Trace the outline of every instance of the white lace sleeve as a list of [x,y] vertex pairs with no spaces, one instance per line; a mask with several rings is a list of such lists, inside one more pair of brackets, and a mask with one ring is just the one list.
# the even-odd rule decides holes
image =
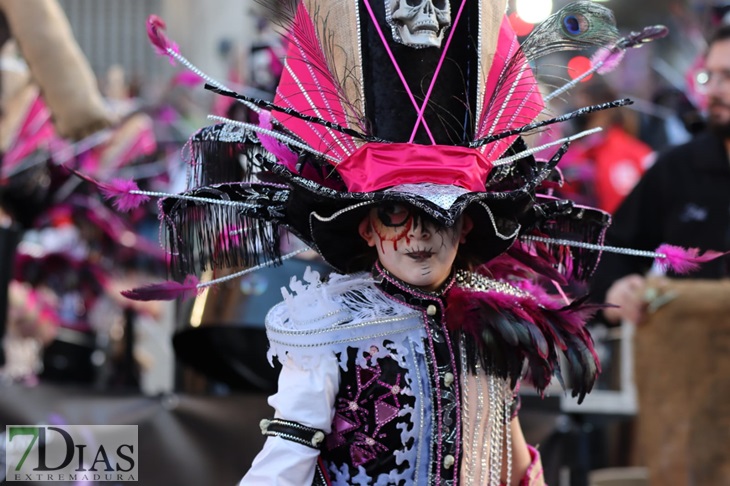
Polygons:
[[[278,392],[269,398],[269,403],[275,410],[275,417],[300,423],[306,426],[322,430],[326,433],[330,432],[334,414],[334,402],[339,386],[339,366],[334,354],[321,357],[317,366],[304,369],[290,360],[285,361],[278,383]],[[317,460],[319,454],[317,450],[279,437],[269,437],[262,450],[254,460],[251,468],[241,481],[238,486],[301,486],[311,484],[313,479]]]
[[[322,356],[345,354],[348,348],[356,348],[361,345],[369,348],[372,341],[388,336],[405,335],[416,332],[423,327],[419,312],[391,299],[375,286],[371,276],[367,274],[339,275],[331,274],[328,283],[321,283],[317,274],[306,269],[302,282],[293,277],[288,289],[282,289],[284,301],[272,308],[266,318],[266,328],[269,345],[268,358],[290,359],[301,368],[317,367]],[[347,360],[340,360],[340,367],[347,367]],[[418,339],[420,335],[412,334]]]

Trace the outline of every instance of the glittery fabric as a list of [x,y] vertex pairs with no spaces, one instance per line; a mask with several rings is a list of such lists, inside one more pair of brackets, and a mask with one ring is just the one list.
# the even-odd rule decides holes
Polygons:
[[[461,414],[459,396],[458,370],[455,350],[451,341],[451,337],[443,324],[445,306],[442,295],[455,283],[453,278],[445,285],[440,293],[426,292],[408,285],[392,276],[377,264],[374,273],[381,281],[381,288],[394,298],[410,306],[425,310],[424,319],[427,336],[426,341],[426,360],[431,387],[431,399],[434,409],[432,456],[430,475],[435,484],[458,484],[458,468],[453,465],[460,454]],[[454,377],[448,387],[445,382],[446,373]]]
[[352,276],[335,276],[327,283],[319,283],[315,272],[306,273],[303,281],[294,280],[289,289],[282,290],[286,299],[267,315],[267,331],[272,342],[272,355],[285,356],[299,366],[317,371],[318,358],[329,352],[334,353],[339,363],[340,383],[336,396],[331,431],[326,438],[320,456],[333,485],[421,485],[496,484],[499,479],[502,461],[509,461],[512,455],[502,445],[511,443],[504,416],[509,410],[510,391],[505,380],[486,375],[480,368],[474,376],[466,365],[462,342],[472,338],[464,334],[447,332],[444,296],[455,286],[488,285],[492,291],[517,291],[494,281],[471,281],[469,274],[456,273],[438,293],[425,292],[402,282],[377,265],[371,273]]
[[[399,429],[410,428],[414,421],[413,412],[417,401],[408,384],[409,371],[399,364],[396,356],[386,356],[377,359],[366,351],[368,366],[348,365],[348,371],[341,373],[341,388],[337,398],[332,432],[327,438],[323,456],[328,463],[339,466],[348,465],[352,476],[362,469],[370,478],[376,478],[384,472],[398,471],[403,472],[412,468],[412,460],[399,462],[394,453],[397,449],[410,451],[413,447],[403,443]],[[347,358],[354,365],[356,351],[351,349]],[[393,355],[399,352],[394,348],[390,348]]]
[[385,191],[386,193],[397,192],[418,196],[444,209],[450,209],[459,197],[469,192],[459,187],[452,185],[442,185],[422,183],[423,184],[407,184],[396,186]]

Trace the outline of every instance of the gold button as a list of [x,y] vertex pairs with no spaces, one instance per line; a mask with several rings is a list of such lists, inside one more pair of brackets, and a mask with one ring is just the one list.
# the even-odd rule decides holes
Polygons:
[[455,460],[454,456],[449,454],[444,457],[444,459],[443,464],[445,469],[450,469],[455,464]]
[[453,374],[451,373],[446,373],[444,376],[444,384],[446,387],[450,387],[453,383],[455,378]]
[[427,314],[427,315],[432,316],[436,315],[437,311],[437,309],[435,305],[429,305],[426,310]]

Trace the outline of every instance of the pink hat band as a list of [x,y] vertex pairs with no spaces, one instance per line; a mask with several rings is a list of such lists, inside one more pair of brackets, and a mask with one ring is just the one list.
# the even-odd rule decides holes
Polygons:
[[480,151],[468,147],[437,145],[421,145],[406,143],[367,143],[346,159],[337,165],[337,169],[350,192],[370,192],[404,184],[431,183],[458,186],[473,192],[485,192],[485,182],[493,166]]

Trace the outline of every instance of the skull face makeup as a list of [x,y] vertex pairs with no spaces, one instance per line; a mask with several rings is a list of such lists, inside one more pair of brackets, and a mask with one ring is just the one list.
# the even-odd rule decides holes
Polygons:
[[453,227],[441,227],[413,208],[400,204],[388,204],[372,209],[367,217],[360,223],[359,232],[368,245],[377,249],[379,261],[385,269],[398,278],[412,285],[428,290],[437,290],[449,277],[460,243],[464,241],[472,226],[471,218],[464,217]]
[[441,47],[445,30],[451,26],[451,12],[449,0],[386,0],[387,19],[392,28],[394,40],[401,43],[414,48]]

